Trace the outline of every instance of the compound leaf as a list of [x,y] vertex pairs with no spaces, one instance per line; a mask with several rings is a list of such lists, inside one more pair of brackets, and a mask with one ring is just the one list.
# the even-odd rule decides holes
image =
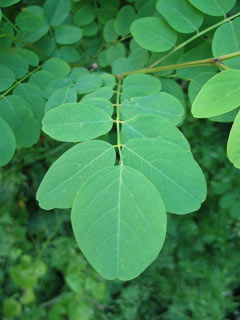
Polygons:
[[11,128],[5,120],[1,117],[0,118],[0,166],[3,166],[7,164],[11,159],[15,151],[16,146],[16,142],[15,137]]
[[177,35],[175,31],[169,27],[169,26],[162,18],[156,17],[146,17],[135,20],[131,25],[130,30],[135,40],[142,48],[155,52],[164,52],[170,50],[174,45],[177,39]]
[[63,104],[69,103],[73,103],[77,102],[77,93],[76,89],[69,86],[65,87],[60,88],[53,92],[53,93],[50,97],[46,105],[45,111],[47,112],[48,111],[54,108]]
[[39,205],[44,209],[49,210],[55,208],[68,208],[72,207],[73,201],[80,187],[88,178],[99,170],[114,165],[116,158],[114,147],[106,142],[95,140],[81,143],[76,145],[64,153],[60,158],[56,160],[47,172],[39,187],[37,194],[37,200],[39,201]]
[[140,171],[153,183],[160,193],[163,199],[167,211],[172,213],[181,214],[185,214],[199,209],[201,204],[205,200],[206,194],[206,185],[204,176],[200,168],[189,150],[165,140],[145,138],[128,140],[122,151],[124,165],[125,164]]
[[138,276],[157,256],[161,248],[165,238],[166,228],[166,216],[163,202],[159,193],[149,180],[142,174],[132,168],[121,166],[115,166],[101,170],[89,179],[80,189],[74,201],[72,212],[72,224],[75,236],[79,246],[88,260],[97,271],[104,277],[110,280],[117,278],[121,280],[129,280]]
[[107,133],[112,129],[113,122],[110,116],[105,112],[84,102],[85,103],[70,103],[61,105],[58,107],[47,112],[43,120],[43,131],[49,135],[56,140],[72,142],[77,142],[92,139]]
[[220,73],[219,73],[214,76],[203,86],[192,105],[192,112],[193,116],[197,118],[201,118],[210,117],[226,113],[238,107],[240,99],[240,70],[226,70]]

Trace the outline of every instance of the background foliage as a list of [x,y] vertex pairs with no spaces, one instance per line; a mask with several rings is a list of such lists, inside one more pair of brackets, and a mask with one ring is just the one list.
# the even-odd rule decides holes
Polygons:
[[[188,108],[205,82],[214,75],[219,67],[215,65],[162,71],[157,74],[161,77],[163,91],[171,94],[178,98],[187,111],[181,129],[189,141],[195,158],[203,169],[208,183],[208,199],[199,211],[188,216],[168,215],[168,230],[163,250],[155,262],[137,279],[130,282],[106,281],[91,268],[81,253],[73,237],[68,210],[56,210],[49,212],[40,209],[35,199],[36,191],[47,169],[72,144],[67,142],[61,144],[40,133],[43,113],[65,102],[77,102],[77,95],[96,92],[109,100],[112,89],[112,78],[105,75],[100,76],[94,72],[85,72],[76,88],[71,86],[79,75],[70,70],[89,66],[96,61],[103,71],[116,74],[142,68],[162,58],[164,53],[151,52],[153,41],[141,48],[141,32],[138,40],[138,27],[135,35],[133,21],[144,17],[159,17],[159,11],[163,18],[161,26],[169,32],[170,47],[166,46],[163,51],[169,51],[174,41],[181,44],[191,38],[194,31],[203,30],[223,20],[223,15],[228,12],[229,16],[239,12],[239,4],[232,1],[217,1],[224,5],[223,13],[208,7],[205,1],[188,1],[206,15],[196,10],[194,16],[189,5],[181,6],[194,22],[190,26],[172,16],[173,8],[177,8],[179,1],[169,1],[169,7],[162,1],[154,1],[57,1],[32,1],[0,0],[1,14],[0,63],[1,93],[8,101],[8,109],[0,102],[0,113],[3,118],[15,107],[23,124],[33,133],[27,136],[19,126],[15,126],[14,136],[7,132],[8,143],[12,148],[6,150],[7,163],[14,154],[11,162],[0,171],[1,184],[0,195],[1,214],[0,221],[1,246],[0,255],[0,282],[1,318],[6,319],[84,319],[202,319],[240,319],[239,300],[240,296],[239,271],[239,215],[240,201],[239,172],[227,160],[225,148],[231,126],[226,119],[214,119],[224,123],[193,119]],[[197,38],[157,65],[161,66],[208,58],[237,51],[238,35],[234,46],[229,36],[229,44],[222,47],[218,37],[225,35],[230,24],[223,24],[216,30],[210,30]],[[226,66],[238,68],[238,58],[230,59]],[[116,132],[112,131],[104,139],[114,143]],[[238,28],[238,18],[231,23],[233,31]],[[135,41],[129,36],[130,26]],[[151,18],[154,30],[156,20]],[[49,57],[61,59],[49,61]],[[234,118],[235,114],[230,116],[230,123]],[[7,124],[0,121],[1,128]],[[173,29],[179,32],[177,40],[176,34]],[[71,17],[67,17],[71,7]],[[86,98],[94,98],[93,93]],[[211,51],[211,41],[213,46],[213,55]],[[16,107],[24,104],[24,108]]]

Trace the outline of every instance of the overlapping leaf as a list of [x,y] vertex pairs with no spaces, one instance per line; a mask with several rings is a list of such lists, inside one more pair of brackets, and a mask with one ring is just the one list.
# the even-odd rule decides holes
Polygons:
[[97,141],[89,141],[78,144],[67,151],[52,165],[46,174],[39,187],[37,194],[37,199],[41,207],[47,210],[55,208],[70,208],[77,193],[81,185],[92,175],[99,170],[108,167],[113,166],[116,158],[114,148],[109,144],[103,141]]
[[84,102],[85,103],[72,103],[64,104],[58,107],[47,112],[43,120],[43,131],[49,135],[56,140],[72,142],[77,142],[92,139],[102,135],[110,131],[112,127],[113,122],[110,116],[105,112]]
[[201,204],[206,199],[206,185],[204,176],[199,166],[192,156],[191,152],[182,147],[165,140],[145,138],[143,138],[128,140],[123,149],[123,160],[125,165],[135,168],[141,172],[153,183],[160,193],[163,199],[167,211],[172,213],[183,214],[198,210]]
[[116,166],[118,167],[107,168],[100,171],[89,179],[80,189],[78,194],[74,202],[71,219],[74,232],[77,242],[85,256],[95,269],[103,276],[108,279],[130,280],[138,276],[157,256],[161,248],[165,238],[166,228],[166,220],[165,209],[160,195],[152,183],[139,172],[131,168],[123,166]]

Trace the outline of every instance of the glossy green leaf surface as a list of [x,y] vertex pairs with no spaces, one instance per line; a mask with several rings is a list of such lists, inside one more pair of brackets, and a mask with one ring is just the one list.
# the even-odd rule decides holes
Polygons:
[[199,93],[196,98],[192,106],[192,113],[194,117],[198,118],[202,118],[214,116],[226,113],[238,107],[240,99],[240,70],[227,70],[217,74],[213,77],[204,85]]
[[141,138],[128,140],[123,149],[123,161],[125,165],[135,168],[141,172],[153,183],[160,193],[164,202],[167,211],[172,213],[181,214],[185,214],[199,209],[201,204],[206,199],[206,184],[204,176],[200,168],[194,159],[190,151],[168,141],[159,139]]
[[16,146],[16,142],[15,137],[11,128],[5,120],[1,117],[0,118],[0,166],[3,166],[7,164],[11,159],[12,158],[15,151]]
[[31,113],[30,108],[26,101],[19,97],[11,95],[4,98],[0,100],[0,116],[8,123],[12,130],[14,134],[16,139],[16,143],[18,147],[29,147],[38,141],[40,133],[40,122],[33,118],[33,114]]
[[203,12],[210,15],[217,16],[223,16],[229,11],[232,9],[236,1],[237,0],[189,0],[190,3],[198,9]]
[[145,270],[148,266],[157,256],[164,242],[166,230],[166,217],[163,202],[160,195],[152,183],[139,172],[131,168],[123,166],[116,166],[118,167],[107,168],[100,171],[89,179],[80,189],[74,201],[71,219],[74,232],[77,242],[85,256],[94,268],[104,277],[110,280],[117,278],[121,280],[129,280],[136,277]]
[[116,159],[115,149],[109,144],[103,141],[94,140],[81,143],[76,145],[67,151],[53,163],[46,174],[39,187],[37,194],[37,200],[39,201],[39,205],[44,209],[49,210],[55,208],[71,208],[75,197],[81,185],[92,175],[103,168],[113,166]]
[[9,68],[4,66],[5,65],[0,65],[0,91],[2,91],[6,90],[13,84],[15,80],[15,76],[13,72]]
[[157,9],[163,16],[167,21],[176,31],[184,33],[191,33],[198,30],[201,25],[203,21],[203,15],[190,4],[188,0],[169,0],[167,1],[163,0],[158,0],[156,7]]
[[152,17],[146,17],[139,19],[135,20],[132,24],[130,30],[135,40],[142,48],[155,52],[164,52],[170,50],[174,45],[177,39],[177,35],[175,31],[169,27],[169,26],[162,18]]
[[48,23],[52,25],[53,26],[57,26],[63,22],[67,17],[69,13],[71,5],[71,1],[69,0],[46,0],[46,1],[44,5],[44,15]]
[[228,140],[227,147],[227,153],[229,160],[233,163],[235,167],[240,168],[240,146],[239,142],[240,132],[240,112],[238,112],[238,114],[234,121],[233,125],[232,126]]
[[138,97],[123,101],[120,110],[122,120],[127,120],[132,118],[137,115],[144,114],[161,116],[176,125],[180,122],[184,114],[184,110],[182,104],[173,96],[164,92],[160,93],[142,97]]
[[112,127],[113,122],[109,115],[103,111],[84,102],[85,103],[72,103],[64,104],[58,107],[47,112],[43,120],[43,131],[49,135],[54,139],[62,141],[75,142],[93,139],[106,133],[110,131]]
[[169,121],[159,116],[151,115],[137,115],[131,119],[123,122],[122,126],[121,135],[121,142],[124,143],[130,139],[139,138],[157,138],[161,140],[165,140],[183,148],[183,149],[190,150],[190,147],[188,142],[179,129],[178,129]]
[[[216,57],[220,56],[234,52],[239,51],[240,47],[240,18],[237,18],[232,21],[224,24],[217,29],[214,35],[212,43],[212,49],[214,57]],[[224,61],[223,64],[231,68],[238,69],[240,69],[240,58],[238,57],[237,57],[232,59]]]

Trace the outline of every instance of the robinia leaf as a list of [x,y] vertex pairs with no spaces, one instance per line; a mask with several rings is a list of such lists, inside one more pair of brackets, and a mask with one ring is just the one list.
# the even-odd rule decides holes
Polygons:
[[116,18],[115,25],[115,29],[118,35],[123,36],[125,36],[129,34],[130,30],[130,26],[133,21],[134,21],[136,14],[132,6],[130,5],[125,5],[127,6],[123,6],[119,11]]
[[190,150],[190,146],[188,142],[180,130],[175,127],[171,122],[159,116],[147,115],[137,115],[131,119],[123,122],[122,126],[121,135],[121,142],[124,143],[130,139],[139,138],[157,138],[161,140],[165,140],[175,144],[183,148],[183,149]]
[[95,91],[96,90],[102,85],[103,81],[99,75],[97,74],[86,73],[79,76],[79,77],[76,82],[75,88],[76,88],[79,94],[83,94]]
[[237,0],[189,0],[189,2],[199,10],[207,14],[214,16],[223,16],[229,11],[232,9],[236,1]]
[[45,70],[53,74],[57,77],[61,78],[66,76],[70,73],[71,69],[68,63],[61,59],[57,58],[51,58],[46,61],[43,66],[43,70]]
[[12,130],[14,134],[16,139],[16,143],[18,147],[29,147],[38,141],[40,133],[40,122],[33,118],[33,114],[31,112],[27,103],[21,98],[17,96],[10,95],[0,100],[0,116],[8,123]]
[[123,101],[120,108],[120,112],[122,120],[127,120],[132,118],[137,115],[144,114],[161,116],[176,125],[176,124],[180,123],[182,118],[184,114],[184,110],[182,105],[176,97],[164,92],[162,92],[157,94],[153,94],[148,96],[132,98],[128,100]]
[[0,7],[8,7],[17,3],[21,1],[22,0],[0,0]]
[[161,90],[161,83],[159,79],[153,76],[144,74],[134,74],[126,77],[123,82],[123,96],[122,100],[127,99],[132,97],[145,96],[152,94],[157,93]]
[[111,116],[113,113],[113,108],[112,104],[109,100],[105,98],[101,98],[93,97],[91,98],[87,97],[85,98],[80,101],[91,105],[92,106],[96,107],[104,111]]
[[100,171],[90,178],[80,189],[74,201],[71,219],[75,236],[79,246],[86,257],[93,267],[104,277],[110,280],[117,278],[121,280],[129,280],[135,278],[148,267],[157,256],[164,242],[166,231],[166,217],[164,205],[160,195],[156,189],[148,179],[141,173],[131,168],[123,166],[116,166],[111,168],[106,168]]
[[169,26],[162,18],[158,17],[146,17],[135,20],[132,24],[130,30],[135,40],[142,48],[155,52],[164,52],[170,50],[174,45],[177,39],[177,35],[175,31],[169,27]]
[[145,138],[139,138],[127,141],[122,151],[123,159],[124,164],[140,171],[153,183],[160,193],[163,199],[167,211],[172,213],[181,214],[185,214],[199,209],[201,204],[206,199],[206,184],[204,176],[200,168],[189,150],[165,140]]
[[7,164],[11,159],[12,158],[15,151],[16,146],[16,142],[15,137],[11,128],[5,120],[1,117],[0,118],[0,166],[3,166]]
[[233,123],[228,140],[227,147],[227,153],[229,160],[233,163],[235,167],[240,168],[240,146],[239,142],[240,134],[240,112],[239,112]]
[[46,0],[45,4],[44,5],[44,15],[48,23],[52,25],[53,26],[57,26],[61,24],[67,17],[70,11],[71,3],[71,1],[69,0]]
[[213,77],[203,86],[192,105],[192,112],[193,116],[197,118],[201,118],[210,117],[226,113],[238,107],[240,103],[240,70],[226,70],[217,74]]
[[28,64],[26,60],[21,56],[17,54],[11,53],[7,52],[9,53],[0,53],[0,64],[6,66],[4,67],[8,67],[14,74],[17,79],[21,78],[26,75],[26,74],[28,71]]
[[198,30],[201,25],[203,21],[203,15],[191,5],[189,4],[188,0],[167,0],[169,1],[162,0],[158,0],[156,7],[157,9],[163,16],[167,21],[176,31],[184,33],[191,33]]
[[109,115],[105,112],[84,102],[85,103],[70,103],[61,105],[58,107],[47,112],[43,120],[43,131],[49,135],[54,139],[62,141],[73,142],[77,142],[92,139],[105,134],[111,130],[113,123],[113,121]]
[[[212,43],[212,50],[214,57],[216,57],[234,52],[239,51],[240,45],[240,18],[237,18],[232,21],[228,23],[226,23],[220,26],[216,31],[213,38]],[[240,69],[240,57],[237,57],[224,61],[223,64],[231,68],[238,69]]]
[[76,43],[77,42],[82,38],[83,34],[83,30],[75,26],[67,25],[59,25],[55,30],[55,36],[57,43],[65,45],[70,44]]
[[94,21],[95,17],[95,12],[93,7],[89,5],[85,5],[81,7],[76,11],[76,12],[74,16],[74,23],[79,26],[84,26],[89,24]]
[[13,72],[7,67],[3,65],[0,65],[0,91],[2,91],[6,90],[13,84],[15,80],[15,76]]
[[44,209],[49,210],[55,208],[71,208],[75,197],[80,187],[88,178],[99,170],[114,165],[116,158],[115,150],[111,145],[103,141],[94,140],[81,143],[76,145],[64,153],[61,157],[56,160],[47,172],[39,187],[37,194],[37,200],[39,201],[39,205]]
[[56,90],[50,97],[46,105],[45,110],[46,112],[54,108],[63,104],[69,103],[73,103],[77,102],[77,92],[75,88],[68,86],[67,87],[63,87]]

